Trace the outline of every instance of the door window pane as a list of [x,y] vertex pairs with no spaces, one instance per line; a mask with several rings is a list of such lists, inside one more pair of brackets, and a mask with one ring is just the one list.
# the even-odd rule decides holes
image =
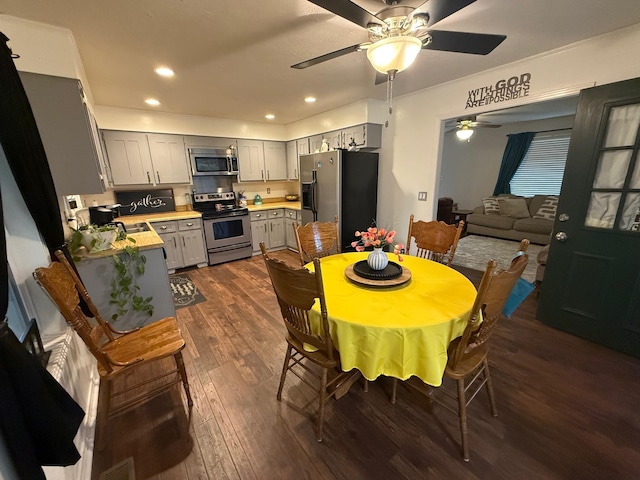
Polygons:
[[633,174],[630,183],[630,188],[635,189],[639,189],[640,187],[640,157],[639,159],[637,155],[636,158],[636,162]]
[[616,215],[621,196],[621,193],[597,192],[592,192],[589,207],[585,221],[585,226],[612,229],[614,224]]
[[610,112],[607,127],[607,133],[603,147],[607,148],[611,147],[626,146],[632,146],[635,142],[636,136],[640,122],[640,104],[634,104],[625,106],[617,107],[612,108]]
[[632,151],[630,150],[621,150],[617,151],[611,151],[603,152],[600,157],[594,181],[593,188],[622,188],[626,177]]
[[620,229],[630,231],[640,231],[640,193],[630,193],[627,195],[620,225]]

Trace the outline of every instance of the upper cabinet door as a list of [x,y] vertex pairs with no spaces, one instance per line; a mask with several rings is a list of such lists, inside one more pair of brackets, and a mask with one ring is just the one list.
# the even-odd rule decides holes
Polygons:
[[148,134],[148,140],[151,157],[154,170],[153,175],[157,184],[167,184],[190,183],[190,178],[183,137],[178,135]]
[[328,140],[330,148],[337,149],[343,148],[342,134],[342,130],[335,130],[337,131],[328,132],[323,135],[324,139]]
[[271,181],[274,180],[287,180],[287,162],[285,144],[284,142],[265,141],[263,142],[264,148],[265,172],[265,180]]
[[309,153],[319,152],[321,148],[322,144],[323,135],[316,135],[309,137],[310,151]]
[[287,172],[287,178],[290,180],[299,180],[299,172],[297,146],[297,141],[291,141],[286,143],[286,150]]
[[307,137],[305,138],[296,140],[297,146],[297,155],[305,155],[310,153],[310,147],[309,138]]
[[238,142],[238,151],[239,177],[240,181],[256,181],[265,180],[264,161],[264,150],[262,141],[246,140],[239,139]]
[[114,131],[103,131],[105,145],[109,159],[113,181],[114,185],[130,185],[153,184],[155,176],[153,172],[153,167],[146,133]]

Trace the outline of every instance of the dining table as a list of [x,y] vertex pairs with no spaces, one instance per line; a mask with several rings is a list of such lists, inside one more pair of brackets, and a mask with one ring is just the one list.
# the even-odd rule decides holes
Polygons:
[[[340,355],[341,369],[345,372],[355,370],[368,380],[373,380],[382,375],[405,380],[415,375],[429,385],[440,386],[447,361],[447,349],[452,340],[462,335],[476,296],[476,290],[472,282],[459,272],[443,264],[405,254],[401,263],[393,253],[387,253],[390,260],[409,272],[409,279],[398,285],[390,286],[383,280],[378,287],[375,282],[353,280],[353,265],[366,259],[369,252],[352,252],[327,256],[320,260],[331,337]],[[311,315],[312,325],[320,332],[320,308],[317,300]],[[305,266],[313,271],[313,262]]]

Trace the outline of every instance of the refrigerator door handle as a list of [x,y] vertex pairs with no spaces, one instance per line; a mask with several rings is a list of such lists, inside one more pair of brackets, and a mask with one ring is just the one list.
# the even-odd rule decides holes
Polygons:
[[317,221],[317,170],[312,170],[311,192],[311,209],[313,213],[313,222]]

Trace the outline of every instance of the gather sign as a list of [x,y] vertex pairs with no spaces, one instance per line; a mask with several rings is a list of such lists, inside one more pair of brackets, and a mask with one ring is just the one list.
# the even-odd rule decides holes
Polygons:
[[172,189],[162,189],[160,190],[150,190],[136,191],[116,192],[115,194],[117,203],[121,204],[120,215],[129,215],[149,213],[175,211],[175,203]]

